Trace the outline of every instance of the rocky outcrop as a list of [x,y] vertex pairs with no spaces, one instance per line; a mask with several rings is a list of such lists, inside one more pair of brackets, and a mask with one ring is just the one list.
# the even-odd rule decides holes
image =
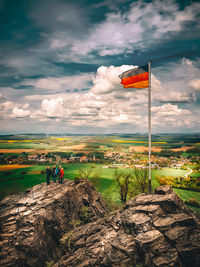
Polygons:
[[0,266],[44,266],[46,262],[59,257],[60,253],[60,239],[65,233],[70,231],[78,224],[84,224],[96,218],[103,217],[107,211],[105,204],[101,196],[87,180],[80,180],[76,183],[67,180],[62,184],[51,184],[47,187],[44,183],[26,191],[24,195],[8,196],[0,202],[0,209],[1,213],[0,218]]
[[80,226],[64,236],[63,241],[65,241],[62,258],[53,267],[60,267],[64,266],[71,267],[77,266],[81,267],[92,266],[111,266],[116,267],[127,266],[149,266],[162,267],[166,266],[195,267],[199,266],[200,258],[200,237],[199,220],[198,216],[183,206],[182,202],[176,194],[168,187],[162,187],[157,190],[154,195],[140,195],[135,200],[129,201],[123,210],[109,215],[94,222],[89,223],[85,226]]
[[77,182],[67,181],[63,184],[52,184],[48,187],[44,184],[38,185],[29,190],[22,196],[11,196],[6,198],[0,203],[1,213],[0,235],[1,239],[0,266],[45,266],[45,261],[56,267],[78,267],[95,266],[114,267],[147,266],[162,267],[166,266],[193,267],[199,266],[200,258],[200,221],[198,215],[185,207],[179,197],[167,186],[161,187],[152,195],[143,194],[128,202],[122,210],[108,214],[103,200],[99,194],[87,180],[78,180]]

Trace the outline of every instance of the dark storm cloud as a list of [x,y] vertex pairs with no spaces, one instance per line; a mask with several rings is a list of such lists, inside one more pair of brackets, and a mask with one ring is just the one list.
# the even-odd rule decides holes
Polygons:
[[72,36],[79,36],[81,32],[85,31],[89,25],[89,20],[87,14],[87,8],[80,5],[79,1],[66,1],[60,0],[56,1],[52,0],[47,1],[43,0],[39,1],[39,5],[36,0],[36,2],[32,2],[31,10],[29,15],[33,22],[39,29],[43,30],[45,34],[56,34],[63,31],[70,34]]
[[[200,66],[198,58],[200,53],[200,44],[199,1],[183,1],[169,0],[166,5],[160,0],[149,1],[103,0],[96,1],[88,0],[20,0],[16,1],[6,0],[0,0],[0,82],[1,102],[8,113],[24,122],[20,116],[29,117],[34,127],[38,124],[38,130],[41,131],[39,118],[43,120],[42,125],[49,125],[44,120],[49,118],[64,121],[69,121],[67,113],[77,111],[76,126],[80,123],[82,131],[93,130],[93,120],[83,121],[82,117],[89,117],[94,113],[89,104],[100,105],[97,113],[96,130],[107,127],[111,129],[120,129],[120,122],[125,123],[131,119],[126,110],[120,118],[120,113],[127,104],[132,108],[141,106],[147,100],[143,97],[135,97],[132,103],[127,102],[131,100],[131,91],[116,93],[120,86],[119,81],[115,79],[117,65],[144,65],[150,58],[152,62],[152,71],[156,74],[158,92],[155,98],[159,103],[166,104],[169,110],[180,104],[175,110],[179,112],[184,105],[196,114],[196,103],[199,99],[198,92],[187,86],[190,80],[199,78],[198,74]],[[108,66],[114,65],[111,73],[102,72],[101,65]],[[10,117],[9,130],[18,126],[13,117]],[[112,86],[113,94],[104,94],[106,87]],[[191,59],[187,63],[189,72],[182,62],[183,58]],[[121,111],[111,102],[122,103]],[[140,127],[137,123],[138,119],[132,117],[132,121]],[[80,105],[83,109],[77,112]],[[29,100],[30,108],[26,105]],[[77,128],[69,124],[68,127]],[[89,126],[84,126],[87,121]],[[132,128],[127,125],[127,130]],[[160,78],[164,85],[159,82]],[[192,75],[187,74],[191,71]]]
[[[14,75],[30,76],[35,75],[44,75],[61,76],[65,73],[75,73],[78,71],[94,71],[95,68],[103,64],[131,64],[134,57],[134,64],[142,64],[150,58],[160,64],[159,60],[165,53],[165,61],[170,60],[171,56],[179,58],[183,55],[193,57],[199,53],[199,43],[198,39],[199,35],[194,18],[197,15],[195,10],[183,5],[178,8],[178,5],[171,2],[173,8],[169,9],[160,6],[156,12],[154,9],[146,9],[152,4],[148,1],[149,5],[141,2],[126,1],[126,9],[124,1],[99,1],[97,4],[92,1],[63,1],[43,0],[41,1],[19,1],[15,2],[7,1],[2,1],[3,5],[1,20],[2,29],[1,40],[1,59],[0,63],[5,76]],[[176,19],[176,11],[179,16],[184,16],[180,12],[180,8],[188,8],[188,18],[181,18],[174,24],[169,21]],[[136,40],[132,39],[130,29],[138,26],[142,27],[136,36]],[[113,34],[118,32],[122,35],[120,39],[121,44],[114,40]],[[124,35],[124,26],[128,31],[127,33],[128,37],[127,42],[123,43]],[[132,19],[131,10],[138,10],[136,20]],[[115,23],[118,23],[115,28],[116,32],[111,30]],[[161,2],[157,1],[154,6],[159,6]],[[193,34],[190,30],[192,22]],[[153,19],[155,23],[148,23]],[[162,16],[157,12],[162,12]],[[134,22],[139,25],[134,26]],[[110,42],[105,40],[110,38]],[[196,14],[191,15],[192,12]]]

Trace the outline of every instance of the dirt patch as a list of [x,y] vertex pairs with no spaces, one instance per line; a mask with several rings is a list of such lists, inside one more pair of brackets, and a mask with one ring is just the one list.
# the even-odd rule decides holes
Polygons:
[[169,149],[176,152],[181,151],[187,151],[188,149],[195,148],[195,146],[183,146],[179,148]]
[[[148,152],[149,148],[145,146],[130,146],[129,149],[130,152],[135,152],[133,151],[141,153],[146,152]],[[151,151],[156,152],[160,152],[162,149],[163,148],[157,147],[151,147]]]
[[29,149],[0,149],[0,153],[20,153],[24,152],[29,153],[29,152],[38,153],[48,153],[49,151],[50,150],[45,150]]
[[[130,146],[129,149],[130,152],[134,152],[134,151],[139,153],[148,152],[148,147],[142,146]],[[187,151],[188,149],[195,148],[195,146],[183,146],[179,148],[174,148],[168,149],[166,150],[170,150],[175,152],[182,151]],[[151,151],[155,152],[159,152],[165,148],[157,147],[152,146],[151,149]]]
[[32,165],[24,165],[14,164],[12,165],[0,165],[0,171],[4,171],[16,169],[23,168],[32,167]]
[[85,143],[81,143],[83,144],[68,146],[64,146],[60,147],[60,149],[65,150],[81,150],[87,145]]

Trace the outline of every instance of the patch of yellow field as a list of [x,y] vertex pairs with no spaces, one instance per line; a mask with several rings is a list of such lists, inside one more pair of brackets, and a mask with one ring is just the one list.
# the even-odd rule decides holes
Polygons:
[[55,137],[50,137],[50,139],[61,141],[69,140],[69,138],[63,138],[65,137],[61,138]]
[[32,165],[24,165],[15,164],[11,165],[0,165],[0,171],[4,171],[8,170],[17,169],[21,168],[32,167]]

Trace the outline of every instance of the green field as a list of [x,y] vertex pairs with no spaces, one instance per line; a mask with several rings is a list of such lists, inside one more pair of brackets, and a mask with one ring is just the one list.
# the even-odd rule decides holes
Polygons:
[[[0,149],[27,149],[44,150],[52,152],[62,157],[60,153],[74,153],[74,155],[82,153],[86,155],[89,153],[101,152],[102,156],[104,152],[119,153],[127,153],[124,158],[125,160],[134,156],[141,160],[148,160],[147,152],[130,152],[129,147],[132,146],[147,146],[148,136],[146,135],[134,134],[125,134],[117,135],[93,136],[62,136],[52,135],[48,136],[44,135],[19,135],[1,136],[0,141]],[[9,194],[21,193],[28,188],[46,181],[45,174],[41,174],[41,171],[45,169],[46,165],[34,165],[31,167],[4,171],[0,171],[0,181],[1,185],[0,190],[0,199]],[[100,178],[95,181],[95,186],[104,198],[117,205],[120,205],[118,185],[113,177],[114,169],[103,168],[103,164],[94,163],[90,164],[82,163],[71,163],[69,164],[63,164],[66,179],[72,180],[77,177],[79,168],[87,168],[93,165],[101,174]],[[152,135],[152,146],[160,146],[160,148],[166,149],[164,154],[162,155],[155,153],[156,157],[166,156],[167,160],[171,156],[167,150],[184,146],[195,147],[196,151],[194,155],[198,155],[200,139],[200,134],[188,135],[161,135]],[[183,170],[169,168],[152,170],[152,187],[154,189],[160,185],[155,177],[164,176],[183,177],[190,170]],[[182,199],[196,198],[199,201],[200,193],[186,190],[178,191]],[[3,154],[5,151],[2,150],[1,156],[3,165],[10,162],[6,158],[14,155],[14,159],[20,156],[21,152],[13,151],[17,154],[7,152]],[[196,172],[191,175],[192,177],[196,178],[200,177],[200,173]],[[175,152],[180,154],[189,154],[193,155],[194,151],[190,152]],[[192,170],[197,165],[189,165]],[[80,148],[73,148],[73,146],[81,145]],[[36,152],[34,150],[33,154],[35,153],[42,154],[42,151]],[[124,172],[131,171],[128,169],[123,169]],[[112,162],[111,158],[108,162]],[[27,163],[25,160],[23,163]]]
[[[198,192],[187,190],[180,189],[174,188],[173,190],[176,192],[183,201],[189,201],[190,198],[195,198],[200,204],[200,192]],[[198,212],[199,214],[200,212],[200,208],[198,207],[194,207],[189,205],[188,207]]]
[[164,168],[166,169],[152,170],[152,172],[154,177],[159,176],[168,176],[179,177],[183,177],[183,176],[190,171],[186,170],[182,170],[173,168]]
[[[22,193],[28,188],[46,181],[46,175],[39,173],[47,167],[43,165],[39,165],[25,168],[3,171],[0,172],[1,174],[0,181],[1,185],[0,192],[0,200],[7,195],[10,194]],[[110,202],[116,205],[120,205],[119,193],[118,186],[116,182],[113,178],[114,169],[103,168],[104,164],[88,164],[75,163],[71,164],[63,164],[64,169],[65,173],[65,179],[73,180],[74,178],[78,177],[78,172],[79,168],[88,168],[92,166],[100,173],[100,177],[97,181],[95,185],[97,189],[103,196],[106,199]],[[156,176],[173,176],[175,177],[182,176],[189,171],[186,170],[168,169],[164,169],[160,170],[152,170],[152,185],[153,189],[159,186]],[[190,198],[194,198],[200,202],[200,192],[188,191],[190,190],[173,189],[183,200],[189,200]],[[130,169],[123,169],[123,172],[130,171]],[[200,212],[200,209],[194,208],[196,210]]]
[[188,200],[191,198],[195,198],[199,203],[200,201],[200,193],[198,192],[187,190],[180,189],[174,188],[173,190],[184,200],[190,201]]
[[[0,184],[1,182],[0,196],[1,198],[8,194],[20,193],[28,188],[40,183],[45,182],[46,179],[45,174],[40,174],[41,171],[45,169],[45,165],[37,165],[39,166],[34,166],[21,169],[17,169],[5,171],[1,171]],[[64,169],[65,173],[65,179],[72,180],[78,176],[78,172],[79,168],[87,168],[93,166],[97,169],[100,174],[100,178],[99,178],[96,186],[98,191],[104,195],[108,194],[112,198],[114,202],[119,202],[119,197],[117,184],[113,179],[113,175],[114,169],[102,168],[105,165],[101,164],[87,164],[75,163],[73,164],[63,164]],[[152,184],[154,188],[158,186],[158,182],[153,178]],[[123,169],[125,172],[131,170],[127,169]]]
[[0,148],[3,149],[45,149],[47,145],[43,144],[29,143],[14,143],[8,144],[4,143],[0,143]]
[[18,169],[3,171],[0,172],[1,177],[0,178],[1,187],[0,190],[0,199],[9,194],[14,194],[23,192],[28,188],[41,183],[45,181],[45,175],[41,175],[40,173],[32,173],[35,172],[39,172],[44,169],[44,166],[32,166],[34,167],[30,167]]
[[191,174],[190,177],[196,178],[200,178],[200,172],[195,172]]

